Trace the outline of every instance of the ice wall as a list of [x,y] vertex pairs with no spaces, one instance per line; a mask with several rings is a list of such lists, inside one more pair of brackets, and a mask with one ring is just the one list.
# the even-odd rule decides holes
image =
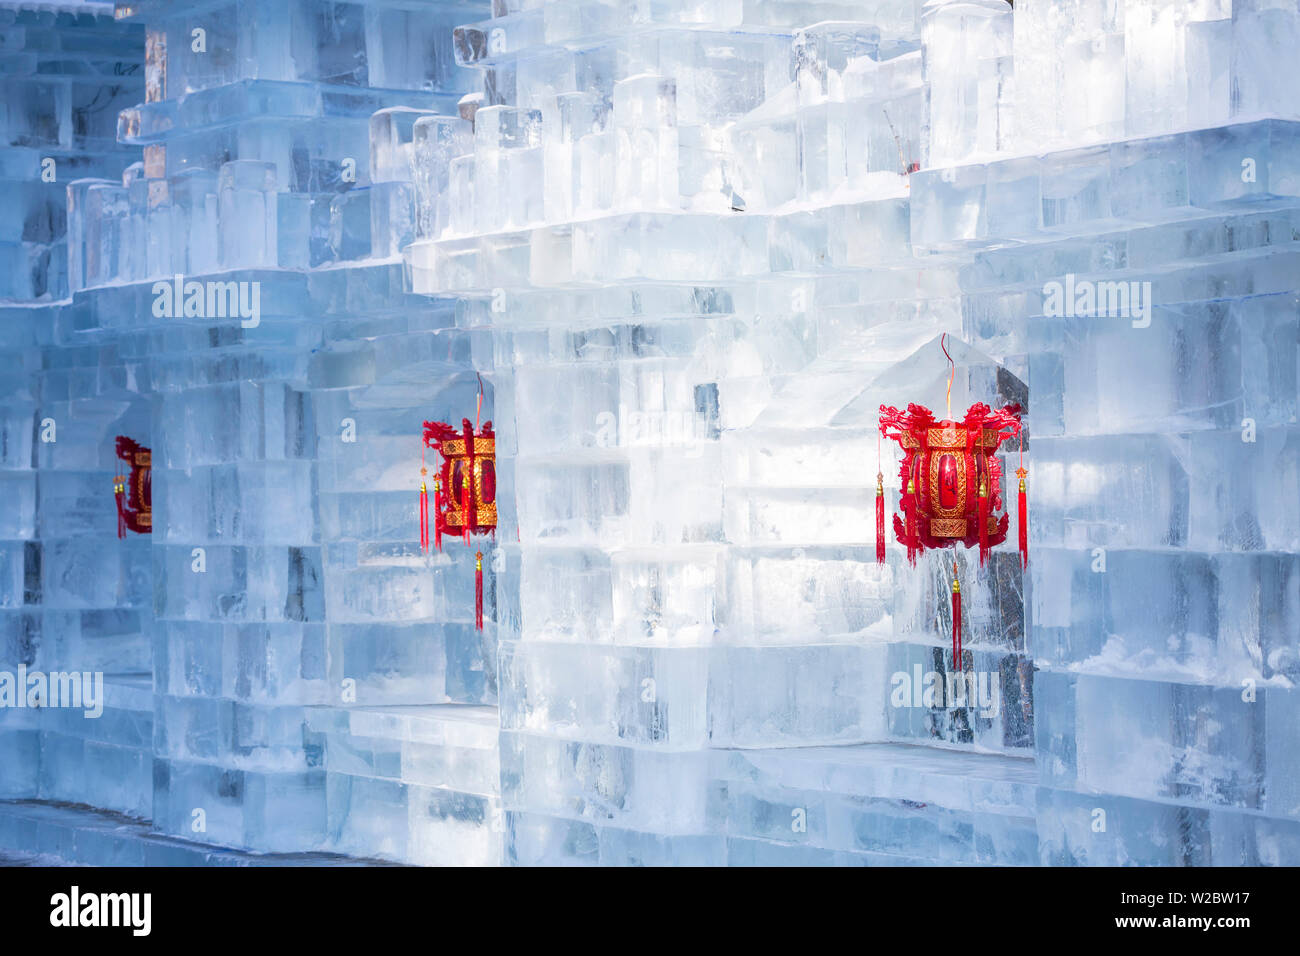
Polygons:
[[[105,717],[0,708],[0,796],[74,801],[136,817],[136,831],[258,852],[324,852],[427,864],[1288,864],[1300,859],[1295,737],[1300,543],[1296,414],[1300,361],[1300,98],[1285,69],[1300,18],[1296,0],[878,0],[866,3],[602,0],[143,2],[107,12],[0,12],[13,83],[3,172],[23,215],[5,218],[0,478],[16,503],[0,523],[0,664],[106,670]],[[892,510],[899,491],[896,452],[876,439],[878,405],[1022,403],[1028,436],[1003,450],[1029,467],[1030,568],[1007,546],[984,567],[960,551],[965,654],[956,668],[949,654],[951,554],[874,561],[876,471]],[[473,548],[421,555],[415,540],[421,421],[473,416],[480,387],[498,436],[499,528],[485,550],[487,627],[473,627]],[[80,839],[87,819],[0,804],[0,845],[103,862],[158,852]],[[108,486],[118,432],[153,446],[155,534],[116,541]],[[73,44],[103,50],[62,80],[40,57]],[[161,307],[179,277],[204,293],[191,311]],[[951,687],[961,674],[975,695],[926,697],[925,682]],[[236,295],[223,315],[208,309],[211,282]],[[59,161],[59,183],[35,185],[44,155]],[[28,87],[63,81],[53,99]],[[239,312],[241,282],[258,309]]]
[[[455,861],[436,837],[450,827],[467,857],[490,860],[501,855],[485,808],[498,788],[486,771],[404,777],[396,761],[376,757],[368,774],[346,759],[349,752],[401,745],[400,727],[383,720],[340,735],[334,709],[403,705],[433,710],[417,729],[443,721],[478,729],[497,688],[494,646],[472,626],[472,568],[461,560],[417,561],[414,534],[420,422],[457,416],[477,391],[477,379],[463,374],[470,343],[452,330],[454,304],[407,296],[395,243],[413,220],[409,161],[412,117],[455,113],[466,80],[451,56],[452,23],[483,10],[471,2],[423,12],[400,4],[133,4],[84,32],[112,50],[115,36],[130,37],[133,86],[101,132],[131,148],[135,163],[78,167],[67,185],[71,298],[16,320],[12,364],[34,374],[14,398],[11,455],[21,467],[31,455],[36,421],[53,418],[60,441],[40,450],[42,511],[17,517],[11,558],[15,588],[5,607],[40,604],[44,630],[16,613],[4,645],[31,664],[132,672],[111,683],[105,719],[6,710],[6,726],[25,720],[50,730],[4,737],[36,779],[6,780],[5,794],[75,801],[149,820],[158,831],[192,840],[262,851],[336,850],[429,862]],[[127,433],[153,448],[154,534],[113,537],[112,438]],[[375,831],[375,792],[409,807],[410,838],[357,843],[353,835]],[[64,16],[47,24],[62,43],[84,40]],[[439,816],[434,786],[460,788]],[[439,713],[438,708],[464,704],[470,718]],[[44,366],[23,348],[49,345]]]
[[[1002,708],[891,706],[895,675],[947,670],[939,645],[948,605],[946,571],[937,557],[912,574],[874,565],[875,409],[881,401],[942,403],[946,379],[935,361],[938,334],[961,329],[962,296],[955,259],[918,262],[912,252],[909,173],[919,164],[924,92],[920,8],[880,5],[871,21],[751,23],[740,8],[721,4],[696,7],[697,22],[684,23],[675,10],[644,9],[573,49],[547,28],[567,5],[545,6],[540,26],[520,13],[459,30],[458,55],[486,71],[486,88],[504,102],[477,109],[473,142],[431,157],[430,182],[448,182],[451,209],[426,221],[407,253],[415,291],[460,293],[467,324],[491,331],[498,402],[518,510],[518,544],[505,537],[501,665],[502,789],[509,861],[626,863],[923,860],[1022,862],[1034,855],[1031,668],[1026,658],[1019,567],[1004,554],[968,592],[968,666],[995,684]],[[954,402],[1026,399],[1025,383],[985,354],[961,347]],[[827,782],[837,760],[872,769],[902,758],[909,753],[921,774],[944,779],[935,793],[882,791],[874,770]],[[1014,788],[996,807],[971,797],[963,748],[980,751],[986,772]],[[900,826],[917,831],[910,848],[882,835]],[[735,748],[759,755],[749,764],[730,759]],[[421,208],[441,200],[417,190]],[[785,762],[784,749],[814,756]]]
[[[1283,623],[1294,600],[1289,494],[1267,498],[1246,475],[1293,476],[1289,437],[1296,378],[1294,244],[1294,96],[1271,83],[1282,63],[1255,39],[1295,29],[1295,4],[925,3],[899,19],[890,5],[860,7],[853,22],[749,21],[745,7],[693,5],[690,17],[640,6],[626,23],[599,20],[603,5],[556,4],[460,29],[457,54],[486,73],[473,144],[438,156],[432,166],[452,197],[407,250],[415,291],[462,294],[469,323],[492,330],[500,421],[512,421],[519,526],[517,603],[502,644],[502,757],[509,858],[516,862],[815,862],[948,860],[1064,863],[1258,863],[1292,858],[1298,833],[1285,782],[1294,630]],[[1018,400],[1028,406],[1034,558],[1027,578],[1005,553],[982,575],[965,564],[969,670],[992,678],[1001,707],[897,706],[894,676],[943,668],[948,573],[935,555],[918,570],[874,568],[870,551],[874,407],[914,400],[942,408],[945,370],[935,339],[944,330],[962,338],[953,403]],[[938,793],[913,783],[893,792],[868,776],[828,784],[839,759],[900,762],[883,741],[907,741]],[[968,757],[1005,782],[1040,781],[992,808],[965,789]],[[1052,287],[1090,288],[1092,305],[1049,306]],[[1117,315],[1098,304],[1097,293],[1133,295]],[[722,758],[730,748],[774,756],[744,765]],[[589,11],[586,43],[567,32]]]
[[[116,470],[112,436],[147,427],[148,411],[115,351],[78,339],[85,313],[68,303],[70,245],[67,238],[69,184],[87,177],[120,177],[134,157],[115,142],[116,113],[143,92],[139,28],[114,23],[111,5],[53,4],[31,9],[0,6],[0,43],[5,75],[0,180],[5,196],[0,238],[0,390],[3,400],[0,477],[6,503],[0,523],[0,668],[11,681],[7,706],[0,710],[0,795],[90,803],[116,811],[146,815],[151,801],[152,702],[149,687],[152,588],[148,541],[116,542],[111,477]],[[73,671],[103,672],[100,719],[87,721],[82,710],[14,706],[43,701],[14,686],[27,671],[45,674]]]
[[[1041,212],[1007,224],[1023,242],[981,252],[966,272],[969,318],[982,335],[1026,353],[1034,402],[1035,546],[1031,607],[1040,773],[1039,836],[1046,862],[1251,864],[1291,859],[1298,835],[1288,780],[1294,766],[1285,716],[1295,705],[1295,630],[1288,619],[1295,597],[1295,377],[1294,162],[1297,128],[1292,121],[1261,121],[986,167],[985,199],[1014,177],[1021,190],[1041,195]],[[1111,313],[1079,307],[1091,289],[1145,296],[1144,308]],[[1054,290],[1067,282],[1080,291],[1067,315],[1053,303]],[[1244,183],[1255,157],[1266,157],[1257,178]],[[1101,811],[1107,830],[1094,834],[1091,821]],[[981,206],[972,181],[959,192]]]
[[[180,345],[175,376],[158,384],[155,454],[166,524],[153,543],[163,635],[155,649],[156,747],[154,822],[161,830],[191,837],[196,809],[206,810],[206,840],[261,850],[329,849],[426,861],[417,848],[468,812],[465,841],[492,841],[478,803],[430,816],[430,795],[381,752],[380,740],[404,741],[390,721],[362,730],[347,714],[353,707],[492,702],[496,682],[492,646],[471,627],[465,563],[417,561],[414,522],[421,420],[453,417],[473,393],[469,379],[456,379],[470,344],[451,332],[452,306],[407,297],[389,229],[411,228],[410,139],[415,115],[454,115],[463,86],[450,51],[453,18],[475,11],[473,3],[418,11],[407,5],[304,2],[273,7],[244,3],[179,10],[173,5],[143,8],[150,76],[144,104],[121,114],[119,136],[142,146],[165,200],[145,208],[146,233],[171,229],[173,259],[150,262],[133,279],[214,274],[260,287],[262,315],[213,329],[212,350]],[[412,833],[357,843],[358,837],[395,821],[378,808],[398,806]],[[206,24],[209,55],[194,52],[194,26]],[[493,792],[478,777],[470,786],[481,805]],[[354,752],[368,754],[369,772],[347,757]],[[195,573],[196,548],[204,551],[206,571]]]

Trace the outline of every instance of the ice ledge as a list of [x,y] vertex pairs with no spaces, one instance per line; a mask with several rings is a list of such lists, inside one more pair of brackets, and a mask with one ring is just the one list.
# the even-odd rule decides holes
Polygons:
[[993,812],[1033,816],[1039,775],[1034,758],[900,743],[869,743],[865,744],[779,749],[718,751],[725,755],[717,773],[721,779],[748,779],[793,790],[842,793],[849,796],[929,802],[952,810]]
[[32,865],[155,866],[385,866],[391,863],[327,853],[263,854],[201,844],[159,834],[144,824],[124,816],[87,807],[37,801],[0,801],[0,859],[14,853],[38,859],[19,859]]
[[21,12],[85,14],[100,17],[114,17],[114,5],[112,0],[0,0],[0,8],[16,10]]

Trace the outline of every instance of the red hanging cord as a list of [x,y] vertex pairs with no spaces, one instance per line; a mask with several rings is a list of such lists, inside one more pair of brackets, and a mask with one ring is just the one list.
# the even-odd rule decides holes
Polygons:
[[[477,526],[477,508],[474,507],[476,500],[473,489],[476,484],[475,459],[475,439],[481,427],[481,412],[484,395],[481,373],[476,373],[478,384],[478,392],[476,400],[476,418],[473,432],[466,431],[466,450],[467,456],[462,484],[462,507],[465,535],[465,543],[469,545],[471,529]],[[481,630],[481,608],[479,626]]]
[[479,387],[478,391],[476,408],[475,431],[478,432],[480,428],[481,411],[484,397],[482,378],[480,373],[476,373]]
[[985,567],[989,551],[989,489],[986,475],[980,475],[978,490],[978,509],[977,513],[978,531],[979,557],[980,566]]
[[946,347],[946,332],[941,335],[941,348],[950,364],[950,374],[947,387],[946,402],[946,406],[947,410],[946,415],[947,419],[951,421],[951,399],[952,387],[955,377],[955,363],[948,351]]
[[962,646],[961,631],[962,625],[960,588],[957,573],[957,565],[954,560],[954,566],[952,586],[952,642],[953,664],[954,670],[961,670]]

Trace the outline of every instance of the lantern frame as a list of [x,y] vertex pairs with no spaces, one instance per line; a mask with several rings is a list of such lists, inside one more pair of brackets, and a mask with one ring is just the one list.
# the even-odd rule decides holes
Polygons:
[[476,430],[467,418],[462,420],[462,428],[458,430],[443,422],[424,422],[424,444],[438,452],[443,459],[435,485],[434,515],[439,534],[465,535],[495,533],[498,517],[496,500],[497,478],[495,466],[495,435],[489,420]]
[[[924,406],[909,404],[905,412],[884,404],[880,408],[880,433],[899,444],[903,454],[899,472],[901,480],[900,513],[894,515],[893,525],[898,542],[906,546],[911,560],[920,551],[958,546],[979,547],[982,553],[1006,540],[1010,515],[1004,510],[1002,492],[1003,467],[996,453],[1004,441],[1021,436],[1021,406],[1013,402],[996,411],[983,402],[972,405],[961,420],[939,420]],[[985,526],[981,535],[981,517]]]
[[152,460],[151,450],[126,436],[116,436],[115,449],[117,457],[130,466],[129,476],[118,475],[114,476],[114,490],[119,520],[119,537],[123,537],[126,529],[142,534],[152,534],[151,473]]

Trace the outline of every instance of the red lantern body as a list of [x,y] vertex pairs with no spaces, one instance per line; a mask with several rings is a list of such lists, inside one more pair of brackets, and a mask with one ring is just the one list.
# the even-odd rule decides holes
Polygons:
[[970,407],[962,421],[937,420],[927,408],[910,403],[905,412],[882,404],[880,411],[880,433],[898,442],[903,452],[901,514],[893,517],[897,540],[907,547],[910,560],[922,550],[957,546],[980,547],[982,563],[989,548],[1005,541],[1009,519],[1002,506],[1001,464],[995,453],[1005,439],[1020,435],[1020,406],[1011,404],[995,412],[981,402]]
[[125,436],[116,436],[116,455],[130,466],[129,476],[117,475],[114,480],[114,491],[118,514],[118,538],[124,537],[127,529],[140,534],[150,534],[152,530],[151,485],[151,450]]
[[439,452],[443,459],[435,488],[434,516],[438,534],[463,535],[467,542],[471,534],[494,533],[497,523],[495,457],[495,439],[491,421],[487,422],[476,432],[468,419],[464,419],[460,432],[443,422],[424,422],[424,443]]
[[[497,522],[495,456],[495,438],[490,420],[477,430],[464,418],[460,432],[443,422],[424,422],[424,444],[438,452],[443,460],[435,481],[433,511],[435,526],[435,541],[440,551],[442,534],[462,535],[467,545],[472,534],[495,534]],[[482,551],[475,554],[475,622],[478,629],[483,628],[483,596]],[[427,549],[427,493],[422,482],[421,497],[421,549]]]

